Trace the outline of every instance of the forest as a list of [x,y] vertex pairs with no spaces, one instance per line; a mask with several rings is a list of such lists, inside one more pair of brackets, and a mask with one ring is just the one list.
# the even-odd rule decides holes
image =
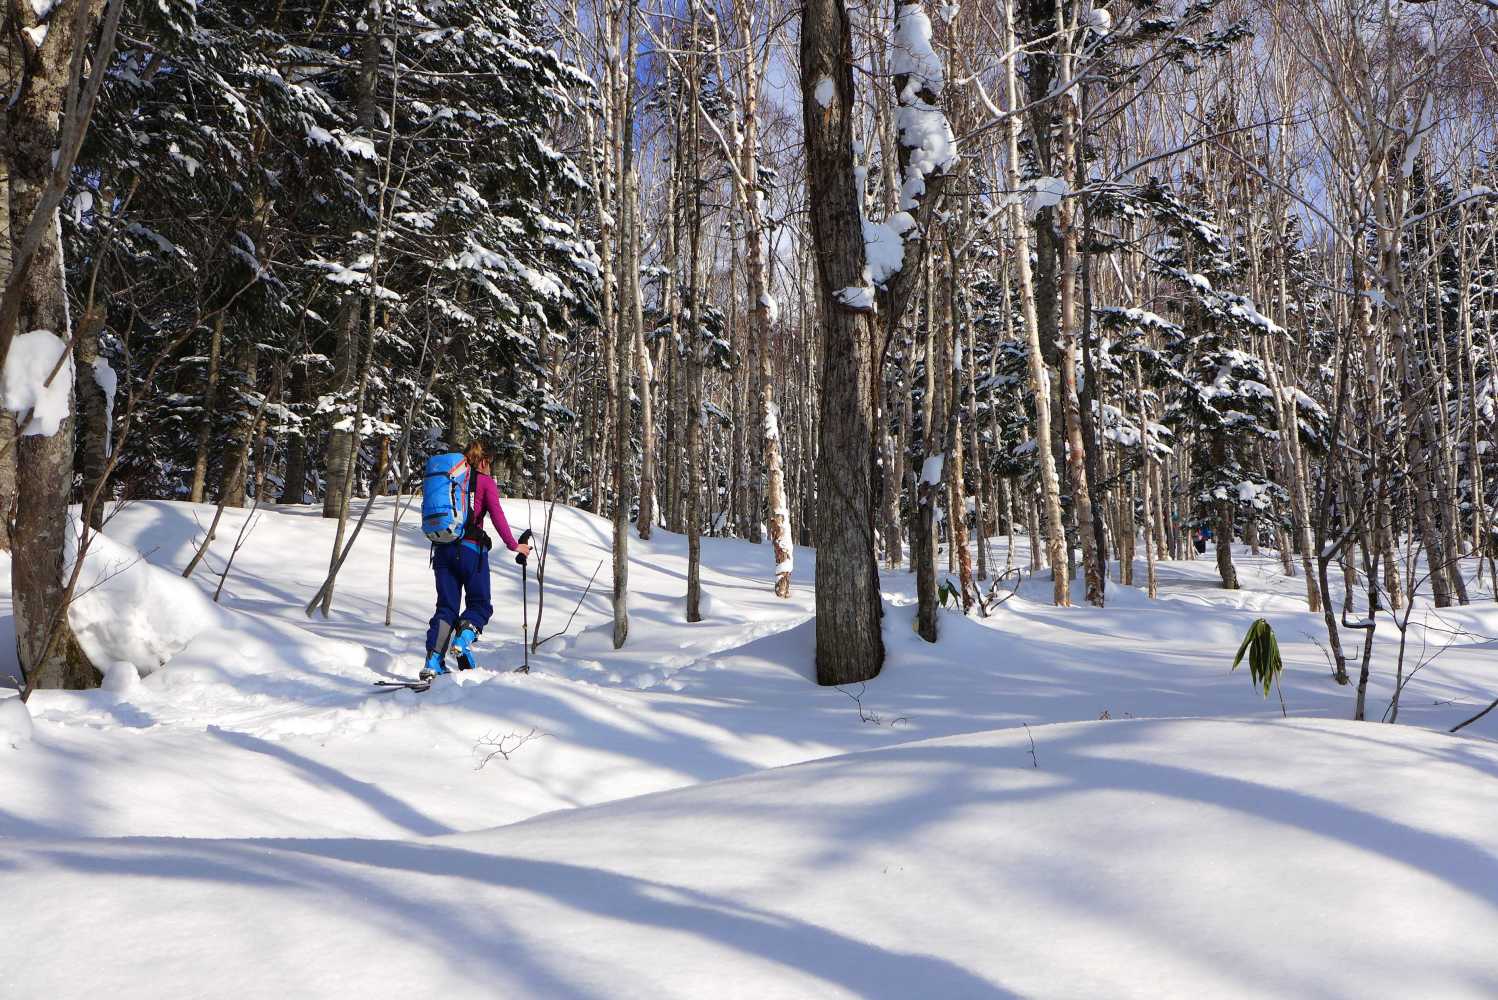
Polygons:
[[[64,508],[79,504],[96,532],[115,505],[149,497],[242,506],[316,503],[343,528],[367,496],[411,490],[425,455],[483,434],[499,448],[501,492],[574,504],[613,518],[615,645],[628,641],[628,539],[666,530],[764,543],[764,574],[783,596],[795,574],[792,543],[817,547],[818,672],[824,684],[866,680],[880,670],[878,573],[909,565],[919,582],[920,634],[935,642],[939,603],[983,615],[1007,574],[1050,570],[1060,605],[1080,574],[1089,604],[1104,605],[1110,576],[1133,585],[1135,561],[1185,557],[1207,527],[1223,588],[1237,588],[1232,542],[1272,549],[1324,621],[1337,680],[1347,683],[1379,623],[1424,588],[1439,607],[1473,601],[1460,564],[1494,589],[1498,250],[1494,186],[1494,24],[1472,1],[1401,2],[939,5],[582,2],[92,2],[17,7],[9,54],[9,273],[4,304],[8,421],[1,479],[19,608],[19,658],[37,685],[89,685],[99,674],[67,636]],[[1027,566],[997,565],[986,539],[1019,532],[1039,540]],[[700,617],[695,559],[683,613]],[[39,403],[67,392],[57,420]],[[1327,579],[1347,580],[1339,609]]]

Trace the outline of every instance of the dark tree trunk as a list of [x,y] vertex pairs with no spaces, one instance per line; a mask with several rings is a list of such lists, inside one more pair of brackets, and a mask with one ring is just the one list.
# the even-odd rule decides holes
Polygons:
[[836,93],[829,103],[803,99],[812,234],[819,280],[822,353],[819,444],[816,462],[818,555],[815,577],[817,635],[816,659],[818,683],[825,685],[856,683],[878,675],[884,658],[878,573],[873,538],[871,336],[869,312],[852,309],[839,298],[839,290],[861,285],[865,258],[860,207],[857,203],[852,158],[854,96],[850,24],[843,0],[809,0],[803,8],[800,45],[802,93],[809,98],[824,77],[833,81]]
[[[99,313],[86,313],[82,319],[84,329],[75,344],[76,386],[75,392],[82,422],[79,440],[84,497],[89,497],[104,477],[109,455],[110,417],[108,400],[97,378],[95,367],[100,361],[97,337],[103,321]],[[103,494],[89,513],[90,526],[96,530],[102,530],[105,505]]]
[[[1216,503],[1215,550],[1217,565],[1223,589],[1240,589],[1231,551],[1234,527],[1234,504],[1232,500],[1223,500]],[[1212,455],[1214,464],[1220,467],[1227,465],[1227,446],[1220,436],[1214,436]]]
[[[232,450],[225,458],[220,490],[226,506],[240,508],[245,506],[247,476],[250,466],[249,457],[255,444],[257,413],[240,397],[236,410],[239,414],[234,433]],[[258,374],[258,352],[254,342],[247,342],[240,348],[236,374],[240,385],[251,389],[255,387]]]
[[[284,483],[279,501],[284,504],[300,504],[305,501],[307,476],[309,469],[307,439],[298,431],[292,430],[287,433]],[[309,402],[309,383],[304,366],[298,364],[293,370],[291,380],[292,402],[298,404]]]
[[17,464],[15,447],[9,444],[15,439],[17,427],[14,415],[7,410],[0,409],[0,448],[4,448],[4,454],[0,456],[0,552],[12,552],[12,531],[16,513],[17,493]]
[[209,365],[203,393],[202,411],[196,437],[194,468],[189,491],[189,501],[195,503],[202,503],[205,499],[211,440],[216,412],[217,388],[220,376],[222,339],[225,312],[221,310],[215,319],[210,340]]
[[[350,453],[355,444],[351,419],[335,413],[329,429],[324,455],[324,483],[323,518],[338,519],[345,508],[345,500],[349,489],[348,474]],[[355,382],[358,350],[359,302],[350,298],[339,315],[333,382],[333,390],[341,404],[347,404]]]
[[[12,549],[12,529],[16,511],[17,482],[16,451],[11,443],[16,439],[17,427],[14,414],[0,406],[0,552],[9,553]],[[5,244],[0,250],[0,281],[8,280],[14,251],[10,236],[10,197],[8,180],[0,180],[0,243]],[[0,61],[0,82],[8,90],[13,89],[12,69],[4,64],[10,60],[10,52],[5,52],[6,58]],[[0,150],[0,169],[8,170],[4,152]]]

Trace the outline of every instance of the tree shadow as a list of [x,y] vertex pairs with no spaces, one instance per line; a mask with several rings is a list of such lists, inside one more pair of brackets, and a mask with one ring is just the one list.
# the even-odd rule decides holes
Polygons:
[[236,747],[276,758],[299,770],[321,786],[339,789],[365,805],[385,819],[419,836],[433,836],[452,833],[456,831],[370,783],[357,780],[330,766],[314,761],[284,746],[241,732],[228,731],[212,725],[207,727],[208,734]]
[[[502,973],[519,977],[531,996],[609,997],[613,992],[588,985],[578,962],[543,964],[546,949],[535,949],[529,939],[545,930],[516,922],[532,898],[633,929],[693,937],[715,948],[742,954],[862,997],[1016,998],[1017,993],[935,955],[885,948],[818,923],[684,886],[587,866],[469,850],[444,844],[335,839],[234,842],[142,840],[82,848],[43,846],[27,853],[36,861],[93,877],[119,876],[212,882],[255,889],[310,891],[318,906],[365,922],[419,934],[402,948],[430,951],[479,984]],[[629,971],[653,981],[663,993],[670,991],[670,963],[659,961],[634,963]],[[214,894],[226,906],[236,909],[233,895]],[[442,884],[444,878],[469,883],[466,888]],[[335,936],[319,946],[337,952]]]

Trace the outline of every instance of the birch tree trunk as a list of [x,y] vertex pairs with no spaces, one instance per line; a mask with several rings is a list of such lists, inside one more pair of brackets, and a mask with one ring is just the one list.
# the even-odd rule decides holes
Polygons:
[[945,447],[951,466],[948,472],[948,512],[952,551],[955,558],[964,614],[968,613],[976,601],[977,593],[966,521],[965,472],[963,457],[962,421],[963,408],[962,389],[963,348],[961,334],[962,319],[959,308],[960,295],[957,285],[958,264],[949,244],[947,259],[949,363],[943,375],[949,386],[947,392],[948,408]]
[[700,575],[703,474],[702,463],[704,419],[703,396],[703,329],[701,244],[703,224],[702,186],[694,180],[700,176],[700,124],[702,116],[700,82],[697,76],[698,25],[694,16],[691,32],[691,49],[693,60],[689,65],[686,83],[690,97],[689,119],[685,134],[686,150],[691,169],[687,175],[691,184],[691,215],[688,242],[689,287],[687,301],[690,316],[686,328],[686,403],[684,417],[686,424],[686,531],[688,538],[688,565],[685,621],[692,623],[702,621],[700,606],[701,588]]
[[[771,342],[774,306],[765,251],[768,235],[759,188],[758,111],[761,72],[753,16],[753,4],[739,4],[740,45],[746,51],[742,66],[744,95],[738,129],[736,188],[745,231],[750,328],[758,363],[759,417],[763,430],[765,468],[765,502],[768,509],[768,527],[774,561],[775,595],[788,598],[794,562],[789,504],[786,491],[780,417],[775,401]],[[749,514],[757,526],[760,511],[757,505]]]
[[[1039,467],[1041,496],[1045,513],[1048,561],[1053,575],[1053,601],[1058,606],[1070,606],[1070,598],[1065,533],[1062,521],[1059,484],[1052,446],[1050,380],[1042,352],[1034,282],[1031,270],[1028,225],[1017,200],[1010,209],[1014,248],[1013,257],[1019,277],[1022,311],[1025,323],[1030,378],[1035,399],[1035,437]],[[1008,124],[1008,145],[1007,184],[1013,192],[1021,188],[1019,139],[1021,123],[1019,115],[1011,115]],[[1020,108],[1021,100],[1013,58],[1004,61],[1009,107]],[[1014,51],[1015,42],[1013,2],[1005,4],[1005,50]],[[1032,553],[1036,540],[1032,534]]]
[[[16,445],[16,513],[12,538],[11,581],[17,655],[28,688],[97,688],[103,677],[78,644],[67,617],[65,548],[74,524],[67,510],[73,479],[74,390],[71,357],[65,350],[65,362],[54,378],[66,380],[70,411],[51,435],[23,427]],[[71,62],[80,22],[86,32],[103,5],[101,0],[75,0],[53,9],[43,43],[28,59],[29,71],[6,111],[0,145],[8,154],[10,245],[14,253],[34,217],[41,218],[45,227],[41,240],[19,279],[15,332],[49,331],[65,345],[71,337],[60,221],[55,208],[47,212],[44,195],[54,172],[54,155],[61,145],[64,103],[73,84]],[[34,4],[15,4],[11,10],[18,23],[5,43],[12,65],[21,55],[13,50],[24,28],[36,33]]]
[[[614,499],[613,524],[613,647],[619,650],[626,642],[629,629],[628,609],[630,473],[631,433],[634,413],[631,401],[636,342],[642,338],[636,324],[641,311],[637,300],[639,263],[637,255],[622,252],[618,255],[616,277],[621,296],[616,321],[612,394],[616,398],[613,465]],[[631,95],[634,78],[634,59],[614,61],[610,69],[615,79],[614,146],[618,152],[616,186],[621,219],[620,244],[625,251],[637,246],[638,206],[632,194],[637,187],[632,130]],[[634,51],[632,30],[626,30],[624,42],[615,49]],[[649,392],[642,383],[641,396]],[[619,80],[627,71],[629,80]]]
[[[1150,453],[1150,415],[1144,390],[1138,355],[1134,359],[1133,368],[1140,433],[1140,447],[1143,458],[1140,473],[1141,500],[1144,535],[1143,544],[1146,563],[1146,587],[1148,596],[1152,599],[1157,598],[1157,580],[1154,529],[1154,502],[1152,486],[1152,461]],[[1128,531],[1133,532],[1132,515],[1130,511]]]
[[[1077,232],[1073,199],[1068,196],[1056,206],[1057,227],[1061,232],[1060,271],[1061,386],[1068,469],[1072,500],[1071,505],[1076,518],[1083,554],[1087,602],[1095,606],[1104,606],[1103,553],[1099,548],[1094,523],[1094,511],[1089,484],[1077,381],[1078,337],[1076,309],[1077,273]],[[1071,83],[1071,55],[1066,41],[1070,36],[1071,26],[1067,24],[1061,0],[1057,0],[1056,9],[1062,48],[1057,85],[1062,91],[1061,159],[1067,175],[1072,175],[1075,162],[1076,103],[1069,91]]]

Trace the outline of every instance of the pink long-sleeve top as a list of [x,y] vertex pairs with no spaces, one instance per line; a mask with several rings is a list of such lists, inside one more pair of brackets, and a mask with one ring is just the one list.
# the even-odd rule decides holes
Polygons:
[[491,476],[475,472],[469,523],[473,531],[482,531],[486,514],[490,518],[508,549],[515,551],[518,547],[501,506],[496,483]]

